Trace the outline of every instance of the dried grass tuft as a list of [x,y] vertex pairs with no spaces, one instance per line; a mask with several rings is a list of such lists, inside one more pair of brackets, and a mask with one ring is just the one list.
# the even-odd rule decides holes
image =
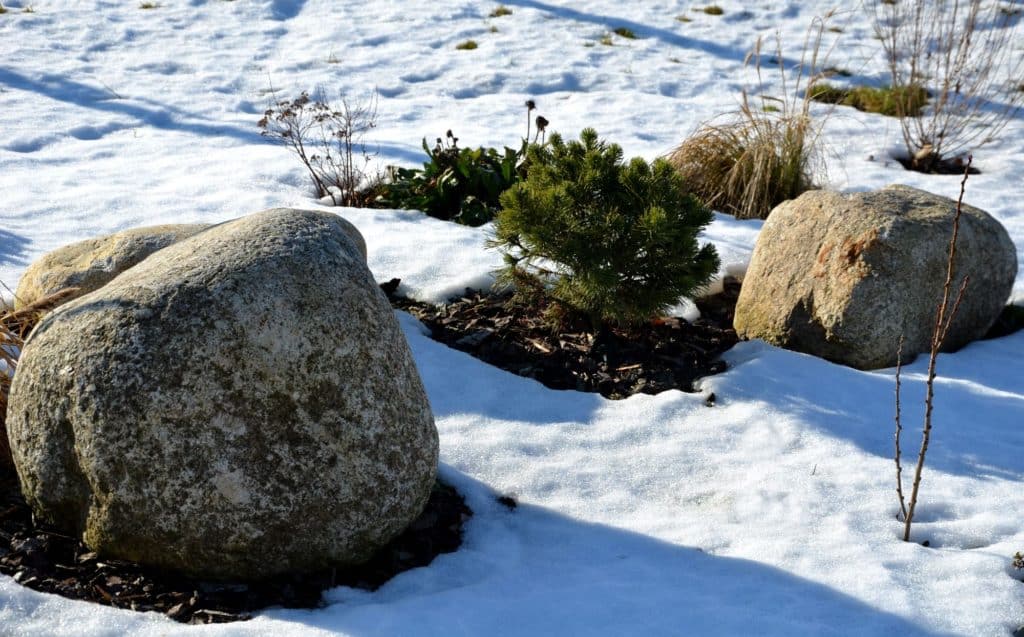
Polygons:
[[809,117],[787,115],[778,111],[754,111],[744,95],[740,118],[721,124],[705,123],[669,155],[668,159],[684,177],[689,188],[710,207],[743,218],[765,218],[776,205],[815,187],[809,156],[810,138],[816,134]]
[[741,218],[765,218],[776,205],[815,187],[815,176],[821,169],[817,147],[823,122],[813,122],[810,113],[810,91],[803,91],[803,98],[795,101],[789,97],[791,86],[794,93],[800,93],[804,82],[812,86],[819,69],[819,56],[827,22],[828,16],[816,20],[809,31],[800,63],[794,70],[795,80],[789,79],[780,49],[774,57],[778,68],[784,98],[769,98],[762,73],[760,40],[747,59],[753,61],[758,80],[755,93],[761,103],[757,106],[751,103],[750,91],[743,90],[740,109],[720,123],[706,122],[666,157],[683,176],[692,192],[713,208]]

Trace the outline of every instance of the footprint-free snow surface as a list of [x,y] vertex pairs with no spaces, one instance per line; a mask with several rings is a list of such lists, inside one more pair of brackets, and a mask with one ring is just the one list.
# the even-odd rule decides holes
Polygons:
[[[1024,544],[1024,332],[939,357],[933,432],[912,543],[902,543],[892,461],[894,369],[865,373],[751,341],[728,352],[729,371],[704,381],[701,394],[666,393],[613,402],[591,394],[554,390],[501,371],[430,340],[415,319],[398,314],[426,385],[440,431],[442,475],[463,492],[474,511],[461,550],[395,578],[377,592],[331,589],[321,610],[266,610],[249,622],[196,629],[166,619],[35,593],[0,575],[0,633],[7,635],[625,635],[1008,635],[1024,622],[1024,586],[1010,559]],[[463,146],[514,146],[525,132],[527,99],[564,135],[591,126],[630,155],[652,159],[667,152],[701,122],[733,109],[754,77],[743,61],[758,37],[781,38],[784,64],[797,62],[811,20],[833,7],[829,2],[719,2],[723,15],[709,15],[687,1],[503,0],[512,14],[489,18],[497,3],[464,1],[234,0],[160,0],[150,9],[133,0],[5,0],[0,20],[0,280],[13,289],[31,260],[68,242],[140,225],[222,221],[272,206],[320,207],[296,158],[261,138],[256,123],[275,94],[282,99],[316,87],[357,100],[379,93],[377,126],[366,139],[378,165],[416,166],[424,159],[420,144],[453,131]],[[501,258],[483,246],[490,230],[460,227],[407,211],[333,209],[364,232],[377,279],[402,278],[403,292],[427,301],[488,283]],[[896,120],[817,104],[814,116],[830,115],[822,135],[827,187],[853,192],[900,182],[956,198],[960,179],[905,172],[891,156],[901,148]],[[1024,121],[1018,115],[994,142],[977,151],[966,200],[992,213],[1008,228],[1024,265]],[[831,18],[838,31],[826,31],[827,64],[852,72],[854,81],[884,84],[884,63],[864,11],[852,8]],[[704,234],[723,255],[723,271],[742,271],[761,225],[719,215]],[[921,358],[904,369],[903,399],[907,456],[916,456],[927,362]],[[777,71],[767,71],[768,94],[783,97]],[[494,500],[512,494],[521,505],[512,512]],[[1024,302],[1024,277],[1018,276],[1013,296]],[[610,33],[620,26],[634,31],[635,40]],[[475,51],[455,48],[469,38],[479,43]]]

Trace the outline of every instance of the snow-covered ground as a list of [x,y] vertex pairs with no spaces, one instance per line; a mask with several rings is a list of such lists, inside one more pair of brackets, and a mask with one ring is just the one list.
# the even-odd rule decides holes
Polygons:
[[[202,628],[32,592],[0,575],[0,634],[9,635],[652,635],[1007,635],[1024,622],[1024,586],[1009,562],[1024,540],[1024,332],[939,357],[934,431],[912,543],[900,542],[892,456],[894,370],[861,372],[752,341],[728,352],[729,372],[703,381],[719,402],[706,408],[703,394],[666,393],[613,402],[591,394],[550,390],[430,341],[415,320],[399,316],[430,394],[440,433],[443,475],[464,493],[474,511],[462,548],[371,593],[342,588],[328,592],[328,607],[311,611],[267,610],[251,622]],[[488,18],[496,3],[468,1],[236,0],[160,0],[152,10],[133,0],[5,0],[0,22],[0,280],[12,289],[31,260],[73,240],[147,224],[221,221],[272,206],[315,207],[305,173],[293,157],[262,139],[255,125],[272,94],[287,98],[320,85],[357,99],[375,88],[380,94],[378,124],[369,139],[382,164],[418,165],[421,143],[452,129],[464,145],[514,145],[525,131],[525,100],[533,98],[553,128],[573,137],[585,125],[647,160],[665,153],[703,121],[736,107],[741,89],[752,80],[742,61],[759,36],[780,34],[785,59],[797,60],[811,19],[833,8],[829,2],[721,2],[721,17],[695,11],[699,4],[666,0],[504,0],[512,15]],[[380,281],[400,276],[409,294],[438,301],[468,285],[484,285],[500,258],[482,247],[489,231],[455,226],[408,211],[335,209],[365,232],[371,269]],[[858,191],[901,182],[954,198],[959,179],[905,172],[890,156],[902,144],[896,121],[839,107],[824,129],[828,187]],[[1013,237],[1024,268],[1024,119],[1018,116],[995,142],[978,150],[966,200],[999,218]],[[878,48],[862,10],[839,10],[830,62],[865,81],[884,82]],[[719,216],[706,232],[729,268],[743,267],[761,224]],[[927,362],[918,360],[904,370],[904,417],[913,454]],[[598,42],[615,27],[630,27],[638,38]],[[522,505],[512,513],[494,501],[496,494],[514,494]],[[1018,276],[1013,297],[1024,301],[1024,276]],[[479,42],[476,51],[455,50],[467,38]]]

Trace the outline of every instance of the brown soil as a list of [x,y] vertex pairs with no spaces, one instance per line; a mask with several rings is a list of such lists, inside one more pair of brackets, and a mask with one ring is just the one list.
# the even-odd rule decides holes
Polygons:
[[388,293],[393,305],[414,315],[432,331],[433,338],[505,370],[535,379],[552,388],[596,392],[613,399],[624,398],[636,393],[654,394],[670,389],[692,392],[697,379],[724,371],[726,366],[719,356],[737,342],[732,320],[740,283],[728,277],[723,293],[696,301],[702,317],[692,323],[677,317],[657,320],[636,329],[605,329],[594,332],[579,324],[570,324],[554,332],[536,310],[527,310],[512,303],[510,294],[485,294],[472,290],[440,307],[393,295],[399,281],[395,279],[380,286]]
[[943,159],[936,161],[918,161],[911,157],[903,156],[897,156],[896,159],[906,169],[926,174],[955,175],[963,176],[966,170],[968,174],[974,175],[981,174],[980,170],[973,166],[968,167],[962,159],[958,157],[947,159]]
[[290,575],[257,582],[218,582],[198,580],[124,561],[102,559],[78,541],[35,521],[19,491],[16,475],[9,473],[0,474],[0,572],[35,590],[127,609],[160,612],[180,622],[194,624],[226,622],[249,619],[251,612],[271,606],[314,608],[322,604],[322,592],[339,584],[373,591],[399,572],[429,564],[437,554],[454,552],[461,543],[462,525],[472,514],[462,498],[452,487],[437,482],[425,510],[404,533],[378,552],[369,562],[355,568],[324,571],[305,575]]

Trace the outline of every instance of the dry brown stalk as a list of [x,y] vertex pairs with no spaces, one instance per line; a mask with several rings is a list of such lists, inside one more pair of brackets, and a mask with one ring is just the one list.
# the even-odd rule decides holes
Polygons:
[[978,147],[997,138],[1024,101],[1024,93],[1012,89],[1024,79],[1024,58],[1017,49],[1019,21],[999,3],[980,0],[953,0],[949,2],[915,1],[867,3],[872,8],[875,30],[884,50],[893,87],[927,86],[931,94],[930,107],[923,116],[913,116],[910,101],[898,100],[896,105],[906,148],[916,168],[927,171],[940,160]]
[[[953,228],[949,246],[946,277],[944,282],[942,299],[937,308],[930,349],[926,389],[924,425],[921,445],[916,466],[910,500],[905,513],[904,541],[909,541],[912,522],[917,502],[924,464],[929,444],[932,427],[933,400],[937,358],[950,326],[958,311],[969,281],[969,276],[964,276],[951,308],[949,306],[954,272],[959,225],[966,182],[968,178],[972,157],[968,155],[953,223]],[[897,414],[897,437],[900,427],[899,418]],[[897,485],[900,492],[902,506],[902,492],[901,485]],[[897,402],[899,394],[899,385],[897,379]],[[899,450],[897,445],[897,464],[899,456]]]
[[896,386],[895,397],[895,422],[896,426],[895,439],[896,488],[903,518],[903,520],[907,520],[907,508],[902,486],[901,443],[901,435],[902,431],[901,418],[901,405],[900,401],[901,383],[902,354],[904,343],[904,337],[901,333],[898,346],[895,379]]

